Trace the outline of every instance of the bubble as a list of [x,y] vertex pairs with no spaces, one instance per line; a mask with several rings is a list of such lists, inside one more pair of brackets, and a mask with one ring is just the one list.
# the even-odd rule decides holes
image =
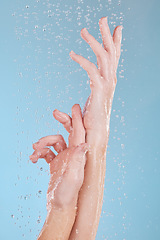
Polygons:
[[43,191],[39,190],[38,193],[41,194],[42,192]]

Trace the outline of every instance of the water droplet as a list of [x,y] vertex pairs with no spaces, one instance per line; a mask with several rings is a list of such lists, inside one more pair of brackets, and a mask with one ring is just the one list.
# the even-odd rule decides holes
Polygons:
[[12,213],[11,217],[14,218],[14,215]]
[[121,148],[124,149],[124,144],[121,144]]

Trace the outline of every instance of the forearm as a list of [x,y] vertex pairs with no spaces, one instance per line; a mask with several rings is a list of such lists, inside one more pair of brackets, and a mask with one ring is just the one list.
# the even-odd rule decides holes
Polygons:
[[52,209],[48,214],[46,218],[45,222],[41,231],[41,232],[38,237],[37,240],[60,240],[65,239],[63,240],[68,240],[69,236],[75,220],[76,212],[76,205],[74,202],[72,205],[65,208],[52,208]]
[[[70,236],[69,240],[73,240],[75,239],[79,240],[83,239],[86,240],[90,240],[95,239],[102,208],[103,198],[104,186],[106,166],[106,148],[100,148],[104,143],[104,138],[95,138],[95,130],[93,133],[89,132],[86,138],[86,142],[90,144],[91,148],[87,155],[87,162],[85,168],[85,175],[84,182],[81,189],[79,193],[78,208],[77,216]],[[105,142],[108,138],[107,136]]]

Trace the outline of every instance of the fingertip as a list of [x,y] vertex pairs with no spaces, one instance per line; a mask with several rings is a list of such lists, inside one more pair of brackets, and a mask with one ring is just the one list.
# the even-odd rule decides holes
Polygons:
[[37,149],[37,145],[38,141],[37,143],[33,143],[32,146],[35,151]]
[[53,112],[54,115],[55,113],[57,110],[58,109],[54,109]]
[[82,28],[84,29],[81,29],[81,33],[88,33],[88,30],[86,28]]
[[80,105],[78,104],[74,104],[71,109],[72,112],[76,112],[80,110],[81,110]]
[[103,17],[99,20],[99,24],[101,28],[103,25],[108,25],[108,16],[107,17]]
[[72,108],[77,107],[75,106],[80,107],[80,105],[76,103],[76,104],[73,105]]
[[65,113],[60,111],[56,109],[56,110],[53,111],[53,117],[58,121],[63,124],[64,124],[68,121],[69,115],[65,114]]
[[56,108],[53,112],[53,116],[55,119],[58,111]]
[[102,20],[106,21],[108,18],[108,16],[103,16],[105,17],[101,17],[99,20],[99,22],[104,21]]
[[123,26],[121,24],[119,27],[120,34],[119,32],[120,43],[122,39],[122,34]]
[[38,160],[35,156],[31,155],[29,157],[32,162],[32,163],[36,163]]
[[39,147],[41,143],[41,141],[43,138],[40,139],[36,142],[32,144],[34,145],[32,145],[34,150],[37,150]]
[[75,55],[76,55],[74,51],[72,50],[69,54],[70,56]]
[[80,32],[81,34],[83,32],[85,28],[82,28]]
[[122,25],[118,25],[115,29],[117,32],[117,30],[121,32],[123,28],[123,26]]

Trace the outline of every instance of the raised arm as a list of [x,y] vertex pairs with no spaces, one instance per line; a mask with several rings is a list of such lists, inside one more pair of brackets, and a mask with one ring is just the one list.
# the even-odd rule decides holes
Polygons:
[[[107,21],[107,18],[101,18],[99,22],[100,29],[102,36],[104,49],[100,43],[96,41],[94,37],[88,33],[87,29],[82,29],[81,34],[82,38],[89,44],[96,56],[98,68],[88,60],[81,56],[76,54],[72,51],[70,55],[73,60],[80,64],[83,69],[87,71],[90,81],[91,94],[86,103],[83,113],[83,121],[86,132],[86,142],[90,145],[90,149],[87,153],[87,162],[85,168],[85,173],[84,182],[79,193],[77,215],[75,221],[69,240],[90,240],[95,239],[98,227],[102,206],[103,196],[106,165],[106,153],[109,136],[109,129],[111,109],[115,89],[117,81],[116,73],[120,55],[122,31],[122,26],[117,26],[114,30],[113,37],[111,35]],[[69,123],[69,120],[65,114],[64,117],[63,122]]]
[[79,55],[75,54],[70,54],[71,58],[82,66],[87,71],[90,81],[91,94],[86,104],[83,115],[84,126],[86,130],[86,142],[90,145],[90,149],[87,154],[87,163],[85,167],[85,176],[83,185],[79,194],[78,207],[78,213],[69,239],[72,240],[76,238],[78,240],[84,239],[88,240],[95,239],[100,218],[103,200],[104,183],[106,168],[106,152],[109,135],[109,131],[110,117],[113,97],[117,81],[116,73],[120,55],[122,31],[122,26],[117,26],[115,29],[112,37],[107,21],[107,18],[101,18],[99,22],[100,30],[102,35],[103,45],[104,47],[91,35],[84,28],[81,32],[82,37],[91,47],[97,58],[98,70],[95,65]]

